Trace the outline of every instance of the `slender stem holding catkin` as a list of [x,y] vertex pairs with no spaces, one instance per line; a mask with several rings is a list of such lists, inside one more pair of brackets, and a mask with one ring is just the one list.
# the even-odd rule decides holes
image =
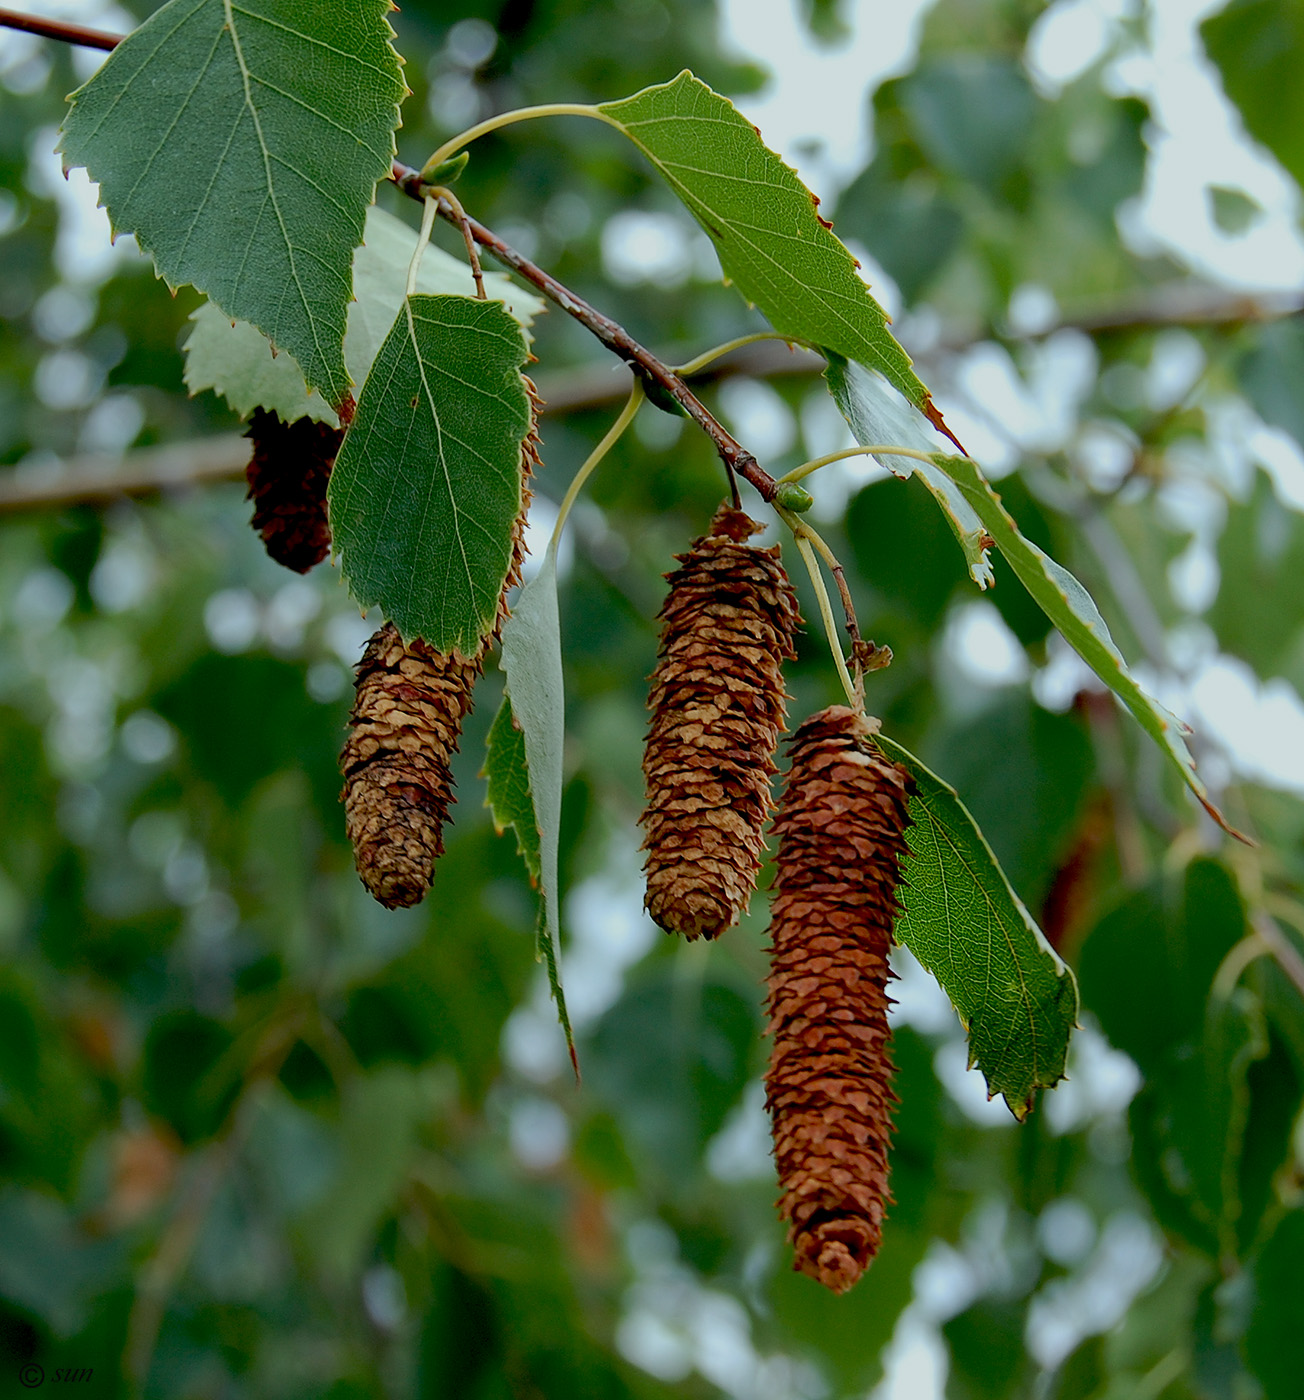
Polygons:
[[415,295],[422,257],[430,238],[438,206],[438,195],[433,193],[424,200],[421,230],[409,264],[405,293],[408,298]]
[[633,383],[628,400],[618,417],[573,478],[560,506],[549,548],[557,545],[569,514],[579,493],[592,473],[623,434],[634,418],[644,399],[644,390],[641,382],[636,378]]
[[498,114],[479,123],[446,141],[434,152],[426,163],[425,169],[432,170],[449,159],[481,136],[517,123],[550,116],[573,115],[591,118],[623,131],[621,124],[608,116],[595,106],[586,104],[554,103],[525,107]]
[[699,372],[718,359],[736,350],[751,344],[763,341],[778,340],[787,342],[791,346],[797,343],[792,338],[773,331],[754,333],[733,339],[703,352],[686,363],[673,367],[675,373],[683,377],[690,376]]
[[853,654],[861,639],[853,602],[842,565],[825,540],[804,519],[781,507],[775,507],[796,538],[807,540],[827,565],[837,585],[845,616],[845,625],[853,646]]
[[845,617],[845,625],[853,646],[853,655],[856,645],[861,639],[853,602],[843,567],[824,540],[810,527],[802,522],[803,533],[824,560],[837,586]]
[[888,455],[909,457],[932,464],[934,457],[925,451],[891,444],[852,447],[831,453],[803,464],[778,479],[780,483],[798,482],[822,467],[843,459],[864,455]]
[[802,529],[800,520],[781,507],[775,508],[792,531],[796,545],[810,577],[832,655],[839,677],[852,708],[863,713],[863,695],[850,676],[843,653],[830,599],[813,549],[809,531]]
[[465,209],[452,191],[445,187],[438,187],[437,191],[432,188],[432,194],[437,193],[438,197],[449,205],[462,234],[476,289],[477,299],[486,300],[486,293],[478,251]]

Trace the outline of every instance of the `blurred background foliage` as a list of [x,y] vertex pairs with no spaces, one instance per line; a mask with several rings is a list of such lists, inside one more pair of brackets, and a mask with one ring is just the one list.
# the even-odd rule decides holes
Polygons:
[[[1043,1397],[1047,1400],[1286,1400],[1297,1395],[1304,1242],[1304,708],[1304,319],[1252,252],[1272,218],[1257,181],[1186,172],[1235,280],[1147,233],[1138,215],[1169,132],[1140,78],[1180,10],[1196,68],[1204,42],[1298,241],[1303,24],[1295,0],[1237,0],[1193,35],[1209,5],[939,0],[918,6],[905,60],[864,90],[873,146],[823,193],[953,426],[987,463],[1025,531],[1082,577],[1147,682],[1194,723],[1205,776],[1255,847],[1234,848],[1192,807],[1130,721],[1099,693],[1008,576],[980,597],[924,492],[852,464],[816,479],[816,517],[848,564],[864,630],[897,656],[870,696],[888,727],[958,788],[1049,936],[1080,974],[1085,1009],[1069,1076],[1021,1129],[985,1098],[946,1000],[907,957],[898,965],[896,1199],[878,1262],[845,1299],[789,1271],[762,1113],[764,902],[718,948],[680,947],[642,917],[636,848],[644,684],[654,656],[661,573],[707,520],[722,491],[711,450],[679,421],[646,409],[575,515],[562,588],[569,712],[564,965],[585,1081],[573,1084],[531,948],[534,899],[509,838],[494,837],[476,776],[501,680],[488,674],[462,748],[456,826],[432,895],[417,911],[383,912],[355,881],[335,794],[351,667],[368,632],[328,566],[300,580],[264,558],[234,482],[91,504],[57,499],[65,459],[188,443],[238,426],[220,401],[184,395],[180,350],[194,293],[170,295],[129,247],[114,251],[50,152],[64,97],[97,58],[6,34],[0,60],[0,487],[48,485],[49,505],[0,513],[0,1388],[24,1365],[94,1367],[94,1394],[160,1397],[739,1397]],[[617,98],[687,67],[747,106],[769,79],[731,34],[765,17],[695,0],[409,0],[394,18],[411,88],[398,145],[410,163],[483,114],[528,102]],[[672,199],[616,136],[590,125],[552,121],[481,141],[459,188],[467,207],[665,354],[698,349],[757,327]],[[540,385],[565,408],[546,418],[540,521],[609,419],[624,374],[556,312],[537,325]],[[818,380],[791,372],[725,378],[703,390],[773,472],[842,444],[841,427]],[[886,7],[808,0],[796,8],[809,55],[872,32]],[[837,698],[822,640],[807,635],[789,679],[794,717]],[[123,30],[134,17],[115,6],[37,7]],[[785,152],[818,172],[819,147]]]

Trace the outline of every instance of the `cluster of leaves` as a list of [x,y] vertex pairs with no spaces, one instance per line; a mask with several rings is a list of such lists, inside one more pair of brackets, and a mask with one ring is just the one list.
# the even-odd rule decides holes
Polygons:
[[[660,945],[625,976],[610,912],[636,902],[600,834],[636,811],[641,698],[661,569],[714,503],[719,480],[704,444],[649,436],[598,478],[574,560],[550,553],[523,606],[564,620],[571,751],[529,761],[537,808],[543,772],[562,821],[544,823],[578,934],[572,995],[587,1080],[579,1097],[551,1072],[531,977],[532,894],[512,852],[464,800],[444,878],[420,913],[382,916],[355,887],[333,804],[346,601],[323,581],[284,583],[245,537],[237,495],[7,523],[3,557],[4,757],[15,798],[3,816],[3,924],[8,948],[3,1130],[9,1258],[0,1281],[12,1354],[148,1372],[151,1392],[546,1394],[864,1393],[930,1241],[945,1240],[967,1258],[973,1303],[945,1323],[954,1395],[1018,1395],[1041,1368],[1062,1394],[1206,1395],[1255,1376],[1271,1398],[1285,1394],[1299,1167],[1289,1139],[1304,1080],[1297,993],[1256,942],[1266,899],[1298,899],[1299,804],[1245,787],[1230,795],[1262,846],[1235,866],[1169,851],[1182,811],[1106,704],[1053,715],[1015,686],[957,706],[931,642],[972,585],[924,480],[866,486],[828,536],[847,563],[867,629],[893,644],[899,661],[874,683],[887,726],[960,789],[1020,892],[1081,975],[1085,1006],[1146,1077],[1124,1124],[1107,1102],[1035,1116],[1021,1131],[976,1122],[938,1078],[963,1050],[943,1022],[901,1027],[895,1206],[883,1254],[858,1292],[837,1303],[786,1271],[763,1153],[745,1151],[757,1115],[759,918],[705,964],[681,965]],[[1015,61],[1021,22],[989,6],[987,32],[968,44],[953,6],[930,24],[916,70],[879,92],[880,156],[838,209],[839,231],[865,242],[913,300],[927,293],[942,314],[996,328],[1015,281],[1044,280],[1067,308],[1154,279],[1118,248],[1111,213],[1140,180],[1139,103],[1105,97],[1091,73],[1055,101],[1035,96]],[[1262,479],[1221,533],[1222,590],[1206,618],[1222,647],[1268,676],[1294,676],[1303,622],[1289,580],[1301,530]],[[538,6],[531,24],[497,14],[499,51],[474,86],[525,100],[556,97],[558,64],[599,99],[689,63],[732,91],[740,80],[692,47],[692,17],[618,85],[596,45],[616,16],[598,8],[586,61],[572,20]],[[522,219],[521,170],[612,211],[625,199],[668,211],[655,184],[596,130],[570,154],[488,138],[464,178],[466,203],[490,222]],[[136,272],[104,288],[101,322],[126,324],[133,349],[114,382],[151,384],[149,434],[183,436],[212,406],[183,404],[174,336],[245,332],[158,293]],[[1001,1004],[1019,1005],[1019,966],[999,961],[1006,939],[1032,936],[1005,891],[966,881],[993,956],[981,978],[968,963],[947,981],[982,1066],[1019,1096],[1029,1060]],[[1128,1220],[1166,1234],[1167,1254],[1121,1328],[1058,1352],[1039,1343],[1035,1320],[1090,1279]],[[1154,466],[1141,494],[1093,501],[1122,538],[1165,625],[1184,620],[1163,572],[1185,540],[1155,524],[1167,449],[1207,432],[1201,403],[1159,422],[1125,409]],[[598,289],[596,232],[555,250],[557,270],[641,332],[701,343],[756,324],[717,289]],[[1129,651],[1135,627],[1046,477],[1079,484],[1053,453],[1000,487],[1029,538],[1084,576]],[[1292,323],[1204,339],[1211,371],[1288,429]],[[980,854],[946,789],[919,768],[935,865],[970,872]],[[892,259],[895,202],[932,189],[913,250],[951,241],[915,285]],[[1085,116],[1117,138],[1092,185],[1045,133]],[[1021,602],[1011,581],[990,596],[1035,666],[1052,654],[1045,615]],[[575,465],[602,426],[586,411],[548,423],[549,469]],[[901,934],[946,979],[945,910],[911,906]],[[801,708],[833,699],[827,658],[811,640],[790,679]],[[1103,368],[1145,365],[1154,339],[1145,329],[1096,340]],[[951,461],[958,495],[1003,547],[989,490]],[[555,315],[533,324],[545,365],[580,355]],[[719,1365],[703,1317],[753,1355],[751,1373]],[[35,278],[47,279],[48,215],[20,231]],[[1050,1044],[1074,1011],[1046,953]],[[8,452],[66,445],[67,423],[33,423]],[[387,260],[394,309],[368,333],[374,359],[402,299],[403,254]],[[1102,1230],[1097,1251],[1056,1230],[1070,1204]],[[1060,226],[1090,252],[1073,264],[1037,262]],[[32,372],[17,310],[7,323],[16,385]],[[1248,587],[1280,601],[1267,626],[1243,607]],[[520,783],[494,800],[525,832]],[[721,246],[725,269],[766,310],[742,263]],[[493,708],[485,703],[464,748],[476,754]],[[1016,89],[1036,120],[1002,123]],[[1085,412],[1113,415],[1111,377]],[[407,76],[457,63],[454,43]],[[999,152],[984,165],[947,133]],[[520,710],[537,662],[512,677]],[[243,607],[264,629],[222,628]],[[517,289],[508,298],[523,321],[537,312]],[[469,800],[478,758],[459,774]],[[882,202],[857,205],[873,178]]]

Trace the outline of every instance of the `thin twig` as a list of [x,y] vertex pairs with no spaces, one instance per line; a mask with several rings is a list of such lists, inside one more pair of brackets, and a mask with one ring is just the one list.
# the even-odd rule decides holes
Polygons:
[[107,51],[111,50],[120,42],[122,37],[63,21],[36,17],[0,8],[0,27],[24,32],[74,45]]
[[438,196],[441,201],[447,203],[451,212],[451,221],[455,222],[461,230],[476,289],[477,299],[486,300],[486,293],[481,265],[476,244],[465,210],[455,195],[449,189],[441,187],[438,191]]
[[853,657],[861,640],[853,602],[843,567],[840,562],[830,563],[830,571],[838,588],[845,616],[845,626],[852,643]]
[[101,505],[125,498],[146,496],[241,478],[250,455],[249,441],[239,434],[222,434],[167,446],[144,448],[123,457],[95,453],[77,456],[36,471],[6,469],[0,472],[0,515],[80,504]]
[[[620,324],[600,312],[469,215],[466,222],[477,243],[583,325],[648,384],[654,385],[675,400],[709,437],[727,468],[746,479],[766,501],[772,501],[777,483],[705,407],[680,376],[637,341]],[[424,200],[426,188],[416,170],[395,160],[391,176],[396,186],[411,197]],[[440,214],[451,222],[459,222],[454,214],[441,206]]]

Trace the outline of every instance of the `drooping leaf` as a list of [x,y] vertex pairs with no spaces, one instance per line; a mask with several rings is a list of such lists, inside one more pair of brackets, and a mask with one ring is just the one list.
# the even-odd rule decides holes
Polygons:
[[[831,355],[825,375],[829,390],[860,445],[891,444],[934,453],[940,440],[882,376],[862,364]],[[982,521],[948,474],[933,463],[897,454],[874,454],[875,460],[902,480],[917,475],[933,496],[959,542],[972,578],[984,589],[995,580],[987,554]]]
[[407,299],[378,354],[332,473],[328,496],[332,536],[353,594],[365,608],[377,603],[407,638],[419,636],[438,650],[472,653],[492,624],[510,562],[512,526],[521,507],[521,446],[530,425],[530,406],[520,369],[528,354],[520,328],[500,303],[457,296],[416,295]]
[[1051,947],[1009,883],[978,828],[956,792],[897,743],[881,735],[876,739],[888,755],[911,771],[917,789],[909,804],[908,854],[903,873],[902,905],[895,935],[942,984],[968,1032],[970,1060],[984,1073],[990,1096],[1002,1094],[1015,1117],[1022,1120],[1031,1109],[1036,1088],[1053,1086],[1063,1077],[1069,1039],[1077,1018],[1078,994],[1073,974]]
[[1234,0],[1224,9],[1203,22],[1200,29],[1206,50],[1221,71],[1225,91],[1238,108],[1250,135],[1267,147],[1297,181],[1304,186],[1304,91],[1298,79],[1304,68],[1304,0]]
[[[208,388],[224,396],[243,419],[258,406],[276,412],[285,423],[306,416],[338,427],[338,416],[320,394],[310,393],[298,363],[284,350],[275,354],[270,341],[246,321],[233,321],[211,301],[201,305],[191,317],[194,326],[185,344],[185,381],[192,394]],[[349,306],[344,350],[346,367],[355,384],[362,386],[405,298],[408,268],[418,238],[415,229],[374,205],[367,212],[364,241],[353,256],[354,301]],[[432,244],[425,249],[417,280],[418,293],[472,296],[475,287],[467,264]],[[484,281],[488,298],[500,301],[524,329],[542,309],[542,301],[515,286],[503,273],[485,272]]]
[[597,109],[640,148],[714,242],[725,276],[785,335],[875,368],[921,412],[934,413],[928,391],[913,371],[909,357],[887,328],[887,316],[858,274],[855,259],[818,214],[818,201],[790,167],[765,145],[758,131],[726,100],[686,70],[670,82],[651,87],[627,99],[602,105]]
[[[498,720],[519,723],[526,766],[525,776],[532,804],[535,836],[527,839],[516,826],[528,867],[530,845],[537,845],[538,875],[542,905],[537,933],[539,957],[545,962],[562,1029],[578,1074],[572,1032],[559,973],[559,916],[558,861],[563,783],[564,693],[556,577],[556,541],[550,542],[537,575],[524,587],[502,632],[501,654],[508,696]],[[513,780],[512,812],[520,814],[519,774]]]
[[510,827],[515,831],[519,850],[533,883],[538,884],[542,872],[539,830],[534,811],[523,731],[514,719],[510,698],[504,698],[488,735],[485,765],[482,772],[487,784],[486,799],[496,830],[501,834]]
[[1211,817],[1232,834],[1236,834],[1210,799],[1185,740],[1186,726],[1139,685],[1127,666],[1091,596],[1080,581],[1023,535],[973,458],[936,454],[933,459],[954,483],[1015,574],[1064,637],[1109,689],[1113,690],[1169,758]]
[[390,173],[399,103],[406,92],[387,19],[389,0],[353,0],[346,5],[268,0],[170,0],[117,47],[97,74],[73,96],[59,143],[67,164],[87,167],[117,232],[134,233],[170,286],[193,284],[234,319],[248,320],[300,363],[308,383],[338,407],[350,389],[342,348],[351,291],[351,262],[377,182]]

